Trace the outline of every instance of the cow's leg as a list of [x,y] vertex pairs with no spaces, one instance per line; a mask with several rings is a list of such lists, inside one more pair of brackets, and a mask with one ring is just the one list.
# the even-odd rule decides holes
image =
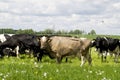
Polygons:
[[57,57],[57,63],[60,64],[61,62],[61,57]]
[[60,64],[62,59],[62,57],[57,57],[57,63]]
[[107,53],[101,53],[101,62],[106,62],[107,60]]
[[115,53],[114,63],[115,61],[117,64],[118,60],[119,54],[117,53]]
[[68,60],[68,57],[66,57],[65,61],[67,64]]
[[38,53],[37,56],[37,61],[39,62],[40,61],[41,62],[43,54],[42,53]]
[[15,51],[18,59],[19,57],[19,47],[18,45],[15,49]]
[[92,65],[92,59],[90,54],[87,54],[87,57],[86,57],[88,61],[89,65]]
[[58,52],[56,55],[56,61],[59,65],[61,63],[62,57]]
[[107,52],[106,50],[103,54],[103,56],[106,63],[107,60]]
[[86,61],[85,57],[82,55],[81,56],[81,65],[80,66],[82,67]]

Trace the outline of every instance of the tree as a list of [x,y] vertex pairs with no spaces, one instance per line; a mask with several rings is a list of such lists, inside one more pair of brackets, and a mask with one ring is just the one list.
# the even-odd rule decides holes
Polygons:
[[24,30],[20,29],[15,33],[18,34],[34,34],[36,32],[31,29],[26,29]]
[[5,28],[7,29],[0,29],[0,34],[6,34],[4,33],[11,34],[15,34],[16,30],[14,30],[10,28]]
[[92,35],[96,35],[96,34],[95,30],[92,30],[87,34]]
[[85,32],[78,29],[75,30],[72,30],[68,33],[71,34],[83,34]]
[[42,32],[45,34],[54,34],[56,32],[52,29],[47,29]]
[[59,30],[55,33],[58,34],[62,34],[62,32],[63,31]]

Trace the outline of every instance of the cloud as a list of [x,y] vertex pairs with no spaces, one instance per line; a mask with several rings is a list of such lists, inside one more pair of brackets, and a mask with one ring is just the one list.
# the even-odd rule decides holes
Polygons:
[[92,1],[86,0],[66,0],[62,1],[52,0],[13,0],[0,0],[0,28],[7,26],[6,27],[6,28],[23,29],[27,29],[28,27],[38,31],[43,30],[47,28],[53,28],[57,30],[70,30],[77,29],[84,30],[87,32],[91,30],[91,29],[95,29],[97,33],[102,34],[119,34],[119,28],[120,22],[119,24],[120,18],[120,1],[118,0],[90,0]]

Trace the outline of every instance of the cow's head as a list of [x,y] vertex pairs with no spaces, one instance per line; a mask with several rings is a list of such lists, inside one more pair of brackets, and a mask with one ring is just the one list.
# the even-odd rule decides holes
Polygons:
[[91,47],[95,47],[96,44],[95,39],[93,39],[90,44]]
[[41,36],[40,43],[40,47],[41,49],[45,49],[48,45],[47,46],[48,42],[48,37],[43,36],[42,38]]
[[100,47],[102,41],[103,41],[101,37],[97,37],[95,40],[95,43],[94,44],[96,48]]

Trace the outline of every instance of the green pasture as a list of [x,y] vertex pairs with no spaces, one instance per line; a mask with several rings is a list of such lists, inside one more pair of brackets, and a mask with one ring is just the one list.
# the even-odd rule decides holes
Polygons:
[[69,58],[68,62],[66,64],[65,59],[63,59],[61,64],[57,64],[53,58],[53,60],[46,56],[44,56],[41,63],[40,62],[36,62],[36,59],[32,58],[27,58],[29,57],[25,55],[21,55],[21,58],[11,57],[10,58],[4,57],[4,59],[1,59],[0,62],[0,80],[119,80],[120,78],[120,63],[114,63],[113,58],[115,57],[112,57],[108,56],[107,60],[108,62],[101,63],[101,59],[98,58],[97,54],[98,53],[94,51],[94,47],[92,50],[92,57],[93,61],[92,62],[92,66],[89,66],[87,62],[83,67],[80,67],[80,61],[77,57],[75,58]]
[[[65,59],[63,59],[61,64],[57,64],[55,60],[56,59],[50,59],[49,57],[45,56],[43,58],[41,64],[40,62],[36,62],[36,59],[34,58],[28,58],[28,56],[26,55],[21,55],[21,57],[19,58],[13,57],[7,58],[9,57],[5,57],[2,59],[0,59],[0,80],[119,80],[120,78],[120,63],[115,63],[114,61],[114,57],[107,56],[107,62],[104,62],[102,63],[100,58],[98,58],[97,52],[94,51],[94,48],[93,48],[91,53],[92,55],[92,66],[89,66],[87,62],[83,67],[80,67],[80,61],[77,57],[75,58],[69,58],[67,63],[66,64]],[[104,37],[106,35],[78,35],[76,36],[78,37],[85,37],[91,39],[96,38],[96,36],[100,36]],[[120,38],[119,36],[113,36],[107,35],[109,37],[116,38]],[[74,35],[71,36],[75,36],[77,35]]]

